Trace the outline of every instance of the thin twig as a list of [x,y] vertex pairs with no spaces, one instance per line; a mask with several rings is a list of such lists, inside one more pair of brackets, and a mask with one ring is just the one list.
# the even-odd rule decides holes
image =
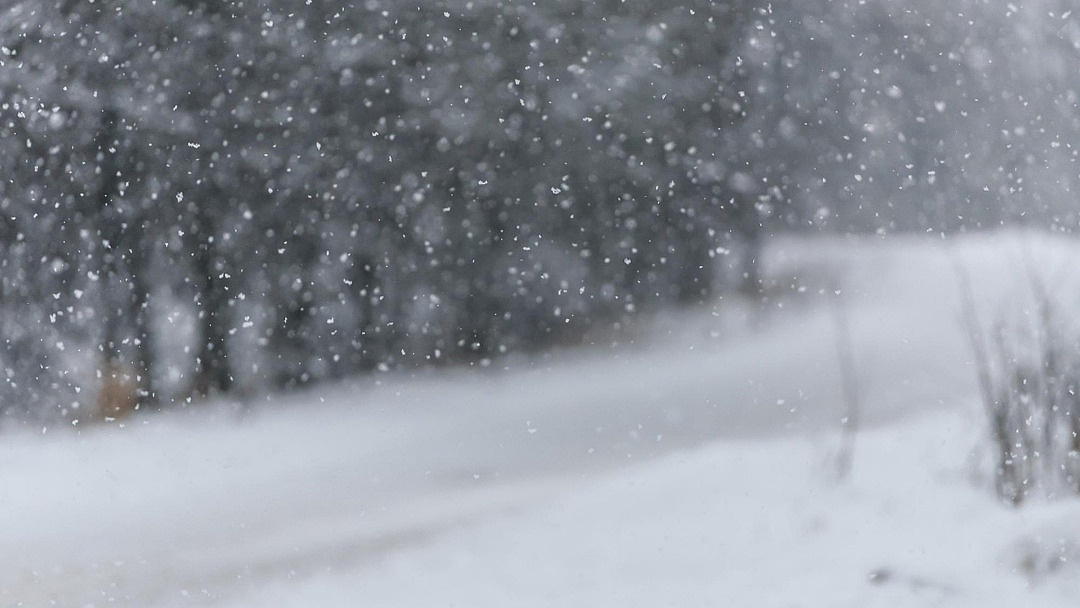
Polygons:
[[837,463],[838,478],[842,481],[848,476],[852,468],[855,444],[860,418],[859,388],[848,316],[841,294],[837,289],[834,294],[832,310],[833,314],[835,343],[839,366],[844,412],[841,422],[841,443]]

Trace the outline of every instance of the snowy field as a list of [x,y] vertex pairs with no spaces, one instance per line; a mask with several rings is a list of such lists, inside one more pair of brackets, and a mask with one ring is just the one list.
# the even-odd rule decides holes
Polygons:
[[[769,250],[768,271],[778,285],[766,311],[752,313],[733,301],[656,321],[619,341],[536,359],[497,362],[489,368],[382,377],[282,400],[242,418],[205,410],[130,419],[121,427],[9,433],[0,445],[0,606],[226,606],[230,607],[463,606],[1074,606],[1080,587],[1080,500],[1039,500],[1017,511],[998,504],[990,489],[982,436],[986,427],[960,322],[954,258],[970,269],[985,314],[1025,308],[1024,260],[1067,285],[1080,248],[1069,241],[1008,233],[944,241],[928,238],[781,241]],[[863,418],[850,481],[838,483],[834,471],[842,410],[832,316],[826,302],[838,290],[844,299],[858,369]]]

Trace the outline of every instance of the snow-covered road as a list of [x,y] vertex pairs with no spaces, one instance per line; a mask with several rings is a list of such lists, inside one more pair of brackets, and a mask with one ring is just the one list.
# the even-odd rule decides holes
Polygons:
[[[822,303],[833,286],[825,274],[835,274],[849,314],[868,428],[941,410],[973,407],[973,379],[961,333],[951,256],[958,255],[970,266],[983,302],[1017,301],[1012,295],[1020,236],[966,238],[954,251],[928,239],[784,241],[771,250],[769,264],[773,276],[798,276],[807,293],[777,300],[758,330],[732,329],[729,315],[701,309],[640,333],[634,345],[568,352],[547,358],[507,363],[508,369],[455,370],[414,376],[392,375],[288,398],[238,421],[196,413],[131,419],[123,428],[94,428],[75,433],[52,429],[45,436],[9,434],[0,443],[0,606],[141,606],[242,604],[277,589],[393,554],[405,547],[423,548],[447,533],[558,501],[632,475],[614,471],[665,456],[641,475],[663,477],[675,454],[721,439],[739,446],[812,439],[821,448],[798,458],[824,458],[839,427],[841,407],[832,318]],[[1054,242],[1037,249],[1049,267],[1066,263],[1075,251],[1069,243]],[[386,589],[378,600],[333,605],[387,605]],[[714,602],[671,599],[671,605],[719,605]],[[695,586],[693,568],[685,573],[688,589]],[[629,573],[643,586],[647,572]],[[767,476],[770,472],[753,469],[745,476]],[[536,555],[537,568],[552,556]]]

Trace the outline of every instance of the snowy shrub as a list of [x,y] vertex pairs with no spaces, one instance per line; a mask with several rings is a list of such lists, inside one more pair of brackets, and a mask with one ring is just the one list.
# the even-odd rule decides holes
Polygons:
[[1033,272],[1028,273],[1031,280],[1031,307],[1023,314],[1004,314],[988,328],[980,324],[969,279],[962,267],[958,267],[965,324],[974,353],[982,400],[988,414],[990,439],[993,447],[995,490],[999,497],[1018,506],[1038,488],[1047,495],[1069,492],[1080,494],[1080,338],[1080,328],[1070,324],[1060,300],[1063,289],[1048,290]]

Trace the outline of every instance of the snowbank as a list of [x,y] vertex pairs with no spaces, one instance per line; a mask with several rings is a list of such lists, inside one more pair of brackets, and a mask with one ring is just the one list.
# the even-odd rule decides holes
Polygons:
[[226,606],[241,608],[271,605],[284,607],[545,606],[702,606],[807,607],[940,606],[957,607],[1074,606],[1080,583],[1080,535],[1076,528],[1080,504],[1073,501],[1016,511],[997,503],[977,478],[971,451],[975,421],[958,414],[936,414],[863,434],[851,482],[838,486],[832,474],[827,437],[726,442],[621,472],[597,485],[561,495],[539,508],[480,526],[461,526],[420,547],[402,549],[299,582],[277,582]]

